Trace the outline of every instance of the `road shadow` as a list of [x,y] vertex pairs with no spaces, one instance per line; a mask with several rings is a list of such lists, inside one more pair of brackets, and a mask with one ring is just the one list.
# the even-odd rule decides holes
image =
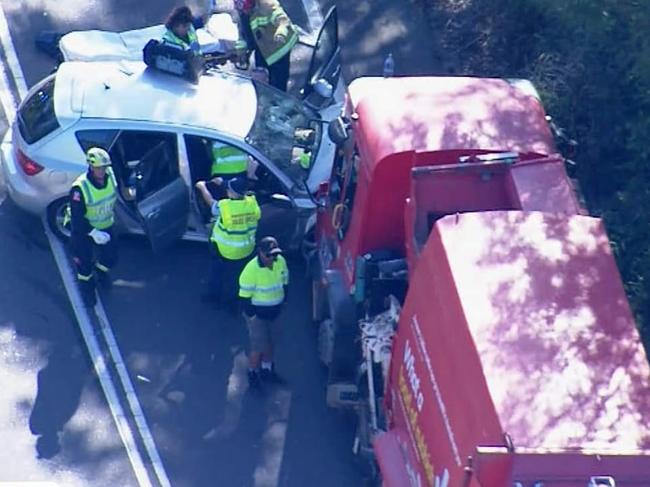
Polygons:
[[[81,349],[71,343],[57,345],[50,354],[46,365],[37,373],[37,393],[29,419],[29,428],[33,435],[37,436],[36,445],[37,458],[51,458],[60,452],[61,448],[59,437],[66,424],[73,416],[79,406],[82,391],[87,380],[91,375],[91,370]],[[64,382],[67,387],[60,387]]]

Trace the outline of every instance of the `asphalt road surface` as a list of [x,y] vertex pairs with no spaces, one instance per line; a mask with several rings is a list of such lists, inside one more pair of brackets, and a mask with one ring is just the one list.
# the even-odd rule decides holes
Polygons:
[[[136,486],[141,485],[206,486],[357,486],[362,482],[351,455],[352,418],[324,406],[324,375],[315,352],[316,333],[309,319],[310,296],[304,268],[299,259],[290,260],[291,282],[288,304],[282,316],[283,336],[277,352],[277,369],[287,382],[257,395],[245,390],[245,330],[241,320],[211,308],[199,300],[206,272],[207,250],[203,244],[180,243],[159,256],[150,251],[144,238],[120,238],[120,261],[114,273],[115,286],[101,297],[119,355],[123,358],[127,385],[122,381],[108,340],[100,338],[99,354],[89,351],[41,221],[20,211],[8,199],[0,179],[0,439],[0,486]],[[34,48],[34,35],[44,30],[67,31],[81,29],[127,30],[158,23],[176,2],[165,0],[0,0],[17,59],[27,87],[53,70],[53,62]],[[427,32],[411,2],[338,2],[346,80],[365,73],[379,74],[386,53],[395,53],[398,74],[433,72],[435,68],[417,46]],[[317,27],[318,11],[325,12],[332,2],[284,0],[285,7],[306,33]],[[0,90],[17,98],[20,91],[11,69],[13,55],[5,37],[0,50],[0,59],[6,80]],[[291,90],[299,89],[310,51],[302,46],[295,54]],[[4,134],[11,111],[4,106],[0,132]],[[116,398],[106,393],[106,380],[115,387]],[[195,1],[187,3],[197,8],[205,2]]]

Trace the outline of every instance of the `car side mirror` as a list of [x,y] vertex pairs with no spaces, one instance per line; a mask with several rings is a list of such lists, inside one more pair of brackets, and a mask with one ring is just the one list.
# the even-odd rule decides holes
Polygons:
[[348,140],[349,136],[349,122],[342,117],[337,117],[335,120],[331,121],[328,127],[328,135],[331,140],[336,146],[340,147]]

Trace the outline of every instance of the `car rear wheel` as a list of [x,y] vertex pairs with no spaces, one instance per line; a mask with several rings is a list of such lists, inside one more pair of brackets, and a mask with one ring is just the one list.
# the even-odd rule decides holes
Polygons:
[[64,242],[68,241],[70,237],[71,231],[69,222],[65,223],[65,215],[68,204],[68,197],[63,197],[50,204],[47,209],[47,222],[50,229],[58,239]]

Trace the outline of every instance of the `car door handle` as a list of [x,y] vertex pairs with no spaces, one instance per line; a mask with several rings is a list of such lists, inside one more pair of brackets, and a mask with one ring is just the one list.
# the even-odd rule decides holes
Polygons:
[[146,219],[151,219],[155,218],[159,215],[160,211],[160,209],[158,208],[152,210],[145,215]]

